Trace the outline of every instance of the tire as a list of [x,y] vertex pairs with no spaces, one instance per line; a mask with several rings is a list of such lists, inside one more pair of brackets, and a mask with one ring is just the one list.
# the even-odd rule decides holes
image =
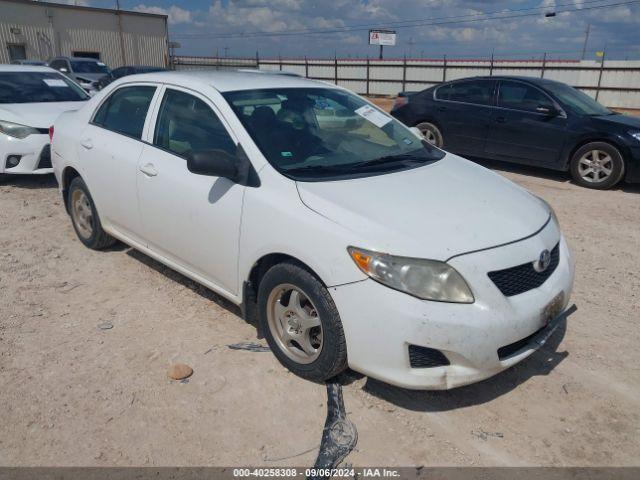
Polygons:
[[416,126],[422,133],[427,141],[432,144],[439,148],[442,148],[444,144],[443,137],[441,132],[437,126],[431,123],[427,122],[423,122],[416,125]]
[[625,168],[624,160],[618,149],[609,143],[601,142],[591,142],[579,148],[574,154],[571,159],[570,166],[570,171],[573,178],[578,184],[584,187],[595,189],[607,189],[612,187],[618,183],[622,178],[624,174]]
[[[301,266],[292,262],[284,262],[269,269],[263,277],[259,285],[258,296],[258,320],[261,329],[273,353],[286,368],[300,377],[317,382],[324,382],[347,369],[347,354],[346,343],[338,311],[329,293],[322,283],[312,274]],[[294,302],[294,291],[298,292],[296,296],[298,301]],[[307,327],[316,323],[320,326]],[[308,350],[302,349],[304,344]],[[286,334],[281,333],[286,330]]]
[[95,205],[85,183],[80,177],[75,177],[71,182],[68,191],[68,199],[69,211],[74,229],[80,241],[87,247],[96,250],[100,250],[109,247],[115,243],[116,239],[112,237],[103,230]]

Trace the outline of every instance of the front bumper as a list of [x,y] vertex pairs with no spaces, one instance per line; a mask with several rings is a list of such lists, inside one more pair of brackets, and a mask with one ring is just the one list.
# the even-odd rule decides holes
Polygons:
[[[53,172],[48,146],[49,144],[49,138],[48,134],[32,134],[23,139],[20,139],[0,133],[0,173],[13,174],[48,174]],[[13,155],[20,156],[19,164],[14,167],[7,168],[7,158]]]
[[[574,276],[574,263],[565,240],[554,223],[550,223],[536,236],[510,245],[460,256],[449,261],[465,278],[473,290],[476,301],[472,305],[425,301],[391,289],[372,280],[367,280],[331,288],[331,293],[340,314],[346,339],[349,364],[352,369],[394,385],[412,389],[449,389],[486,379],[510,367],[533,353],[540,345],[540,339],[549,336],[557,325],[558,318],[550,322],[542,316],[546,306],[559,294],[563,294],[562,312],[567,308],[572,289]],[[505,297],[487,276],[487,272],[533,261],[543,249],[551,249],[560,242],[560,261],[554,272],[540,287],[512,297]],[[440,350],[447,358],[451,365],[428,368],[411,368],[408,351],[409,344]],[[524,345],[512,354],[500,359],[497,350],[531,336]]]

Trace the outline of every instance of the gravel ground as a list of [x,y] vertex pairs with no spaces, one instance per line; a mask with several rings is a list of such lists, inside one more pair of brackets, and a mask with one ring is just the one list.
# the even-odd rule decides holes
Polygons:
[[[0,427],[0,465],[46,466],[173,465],[312,465],[317,452],[326,413],[326,388],[294,377],[267,352],[229,349],[230,344],[256,341],[254,328],[241,320],[236,309],[214,294],[122,244],[103,253],[85,249],[75,237],[52,178],[15,177],[0,183]],[[586,190],[570,183],[566,175],[491,163],[490,167],[552,203],[578,262],[574,298],[578,309],[543,349],[512,369],[479,384],[446,392],[411,392],[357,377],[343,388],[346,408],[359,433],[358,445],[346,460],[356,465],[554,465],[637,465],[640,457],[640,358],[638,321],[640,312],[640,188],[627,186],[604,192]],[[168,366],[181,361],[193,367],[194,375],[183,383],[167,378]]]

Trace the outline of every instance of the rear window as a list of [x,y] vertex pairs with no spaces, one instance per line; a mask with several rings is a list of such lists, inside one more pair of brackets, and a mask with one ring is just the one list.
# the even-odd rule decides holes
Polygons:
[[84,101],[90,97],[77,85],[65,77],[55,72],[0,72],[0,104],[59,102]]

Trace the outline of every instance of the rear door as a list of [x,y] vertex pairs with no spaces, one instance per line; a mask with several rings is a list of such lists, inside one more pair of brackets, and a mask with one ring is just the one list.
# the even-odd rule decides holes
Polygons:
[[490,79],[474,79],[449,83],[438,88],[434,91],[436,112],[435,116],[442,130],[445,149],[456,153],[481,156],[484,151],[486,139],[488,134],[494,102],[495,81]]
[[137,181],[144,236],[148,241],[149,248],[188,273],[199,281],[230,295],[237,295],[237,267],[242,203],[245,187],[225,178],[194,174],[187,169],[187,156],[194,150],[223,150],[232,155],[236,153],[237,140],[223,117],[210,99],[194,91],[167,85],[156,108],[154,127],[148,132],[147,143],[138,164]]
[[561,111],[559,106],[542,90],[528,83],[514,80],[501,80],[498,85],[497,106],[491,123],[491,127],[486,146],[487,155],[495,158],[522,163],[535,164],[550,166],[558,164],[566,135],[567,119],[563,111],[560,115],[550,115],[541,113],[537,110],[543,106],[551,106]]
[[79,143],[78,150],[83,169],[86,173],[85,178],[103,224],[110,227],[129,239],[142,243],[141,238],[141,227],[136,186],[137,166],[144,145],[142,141],[143,133],[147,125],[147,114],[155,97],[157,86],[150,84],[126,85],[115,90],[104,100],[83,132],[79,133]]

